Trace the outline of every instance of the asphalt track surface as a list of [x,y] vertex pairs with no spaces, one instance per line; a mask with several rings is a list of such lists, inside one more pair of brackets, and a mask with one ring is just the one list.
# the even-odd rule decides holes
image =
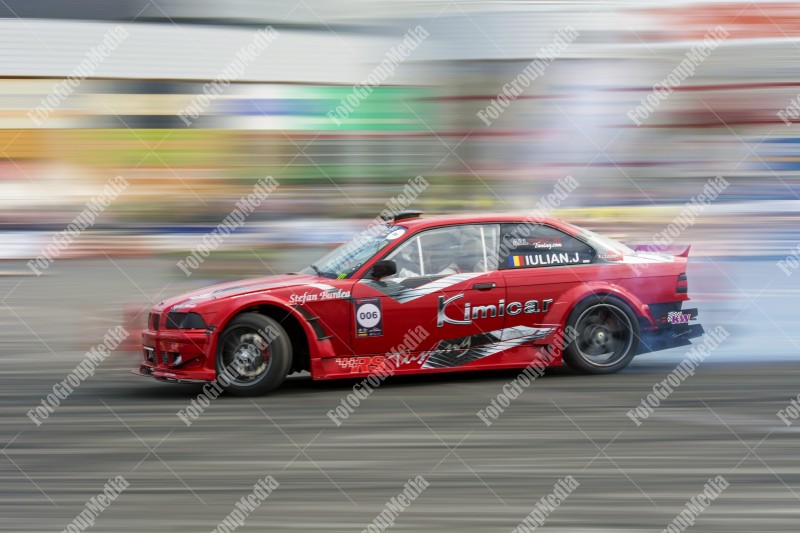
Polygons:
[[[642,356],[618,375],[593,377],[555,369],[533,382],[489,428],[476,416],[516,373],[458,374],[388,379],[338,428],[326,415],[350,392],[355,381],[315,382],[304,376],[290,378],[278,392],[254,400],[221,396],[188,428],[177,416],[201,390],[197,386],[164,384],[128,375],[139,355],[117,351],[39,427],[25,416],[119,320],[124,303],[157,299],[169,278],[165,264],[148,260],[57,262],[51,274],[41,278],[6,276],[0,279],[0,356],[0,531],[62,531],[111,478],[121,475],[131,484],[96,520],[93,532],[211,532],[260,478],[271,475],[281,484],[249,517],[240,531],[361,532],[410,479],[422,475],[431,485],[398,516],[391,531],[448,531],[505,532],[513,530],[562,477],[573,476],[580,484],[536,531],[662,531],[710,479],[722,475],[731,485],[698,517],[691,531],[761,532],[797,531],[800,523],[800,420],[787,427],[775,414],[800,393],[795,278],[785,278],[771,261],[720,264],[697,261],[689,280],[705,326],[723,325],[732,335],[638,427],[626,415],[684,358],[685,348]],[[164,294],[173,294],[201,282],[174,279]]]

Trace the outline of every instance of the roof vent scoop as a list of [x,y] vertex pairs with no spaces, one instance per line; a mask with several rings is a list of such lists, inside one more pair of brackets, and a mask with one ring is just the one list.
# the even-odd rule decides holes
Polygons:
[[386,221],[389,222],[393,221],[396,222],[409,219],[420,218],[423,212],[418,210],[405,210],[394,214],[388,214],[381,217]]

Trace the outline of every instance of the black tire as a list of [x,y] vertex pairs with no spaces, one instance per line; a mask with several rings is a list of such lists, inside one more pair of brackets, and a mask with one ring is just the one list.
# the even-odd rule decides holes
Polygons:
[[[235,317],[225,328],[219,337],[216,358],[217,381],[224,390],[233,394],[243,396],[255,396],[264,394],[278,388],[287,377],[292,361],[292,348],[290,340],[284,328],[274,319],[255,313],[245,313]],[[220,376],[227,367],[226,377]]]
[[609,374],[617,372],[628,365],[637,352],[640,332],[639,322],[636,316],[627,304],[618,298],[610,296],[588,298],[577,305],[569,315],[567,325],[575,329],[578,335],[564,350],[564,361],[572,369],[579,372],[595,374]]

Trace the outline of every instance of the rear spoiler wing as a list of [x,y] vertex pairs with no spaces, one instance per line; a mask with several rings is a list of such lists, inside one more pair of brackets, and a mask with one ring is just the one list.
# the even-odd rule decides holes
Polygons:
[[677,257],[688,257],[691,245],[668,245],[664,246],[655,244],[638,244],[632,246],[636,252],[652,252],[670,255]]

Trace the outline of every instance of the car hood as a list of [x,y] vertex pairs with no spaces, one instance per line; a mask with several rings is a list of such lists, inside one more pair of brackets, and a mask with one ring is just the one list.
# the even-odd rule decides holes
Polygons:
[[278,275],[230,282],[206,287],[165,300],[156,306],[156,310],[163,310],[168,308],[177,309],[189,309],[201,303],[258,292],[304,285],[311,285],[324,282],[324,278],[310,275],[298,274]]

